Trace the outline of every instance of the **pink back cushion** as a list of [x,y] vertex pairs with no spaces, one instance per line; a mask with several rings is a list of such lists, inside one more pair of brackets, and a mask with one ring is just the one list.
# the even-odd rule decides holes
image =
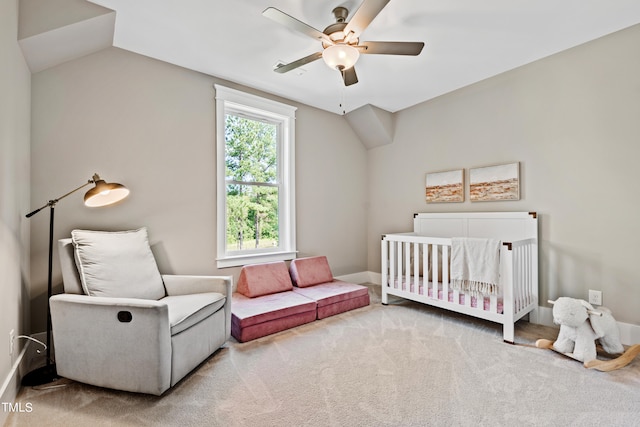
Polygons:
[[324,256],[319,256],[315,257],[303,258],[293,260],[290,265],[290,274],[296,287],[305,287],[333,281],[333,276],[326,257]]
[[285,262],[276,262],[243,266],[241,270],[237,288],[237,292],[251,298],[280,292],[293,290],[293,286]]

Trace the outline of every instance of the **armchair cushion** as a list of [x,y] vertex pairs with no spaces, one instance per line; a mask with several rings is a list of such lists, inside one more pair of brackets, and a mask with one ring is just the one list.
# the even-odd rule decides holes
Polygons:
[[165,296],[165,291],[162,279],[149,245],[147,229],[143,227],[137,230],[117,232],[110,232],[79,230],[72,230],[72,239],[75,249],[75,259],[84,292],[90,296],[116,297],[135,298],[157,300]]

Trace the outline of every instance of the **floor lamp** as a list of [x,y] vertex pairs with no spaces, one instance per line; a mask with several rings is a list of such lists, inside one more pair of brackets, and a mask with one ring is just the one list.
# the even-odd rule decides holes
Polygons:
[[90,184],[96,184],[84,195],[84,204],[89,207],[100,207],[110,205],[124,199],[129,194],[129,190],[121,184],[113,183],[107,183],[98,176],[98,174],[94,174],[92,178],[86,183],[65,194],[57,199],[49,200],[47,204],[33,211],[26,215],[28,219],[48,206],[50,210],[49,241],[48,264],[47,312],[46,365],[34,370],[23,377],[22,381],[22,385],[27,386],[35,386],[49,383],[57,379],[56,367],[51,358],[51,318],[49,300],[52,295],[52,268],[53,246],[54,218],[55,205],[62,199],[68,196]]

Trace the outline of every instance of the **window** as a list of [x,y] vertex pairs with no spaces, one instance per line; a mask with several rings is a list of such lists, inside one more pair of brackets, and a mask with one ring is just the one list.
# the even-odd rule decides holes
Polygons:
[[294,150],[295,144],[295,108],[284,104],[221,86],[215,84],[216,94],[217,142],[217,223],[218,268],[244,265],[250,263],[276,261],[295,258]]

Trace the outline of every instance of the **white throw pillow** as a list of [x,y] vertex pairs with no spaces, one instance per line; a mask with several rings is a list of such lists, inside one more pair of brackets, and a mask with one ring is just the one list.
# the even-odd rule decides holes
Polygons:
[[111,232],[80,230],[73,230],[71,234],[75,249],[74,254],[84,292],[89,296],[120,297],[135,298],[157,300],[166,296],[163,282],[149,244],[146,227],[131,231]]

